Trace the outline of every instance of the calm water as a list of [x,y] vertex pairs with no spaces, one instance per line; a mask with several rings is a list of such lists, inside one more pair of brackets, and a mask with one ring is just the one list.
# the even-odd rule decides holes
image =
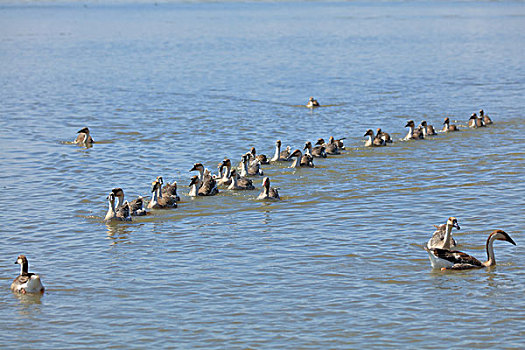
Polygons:
[[[525,348],[524,198],[525,10],[524,3],[419,2],[399,3],[196,3],[93,5],[0,5],[0,155],[1,220],[0,261],[0,348],[99,348],[316,349],[339,348]],[[316,162],[318,168],[294,170],[278,164],[263,168],[284,199],[274,204],[255,201],[260,190],[242,193],[223,191],[214,198],[188,198],[189,170],[196,161],[213,170],[226,155],[236,162],[252,146],[271,156],[276,139],[295,148],[329,135],[346,138],[346,153]],[[496,242],[497,268],[447,273],[432,270],[422,245],[430,236],[434,227],[454,214],[463,229],[454,233],[462,250],[484,259],[486,237],[493,229],[503,229],[515,239],[517,246]],[[151,181],[158,175],[178,183],[182,201],[177,210],[156,212],[132,223],[107,225],[102,221],[110,188],[121,186],[129,198],[149,195]],[[407,119],[426,120],[438,128],[446,115],[460,125],[482,107],[496,123],[482,130],[466,130],[418,142],[398,142],[380,149],[362,148],[365,129],[381,127],[397,140],[404,135]],[[40,274],[48,290],[42,298],[13,296],[8,287],[20,268],[12,263],[21,252],[28,256],[31,270]],[[90,150],[66,144],[82,126],[89,126],[97,143]],[[312,95],[326,106],[313,111],[300,106]]]

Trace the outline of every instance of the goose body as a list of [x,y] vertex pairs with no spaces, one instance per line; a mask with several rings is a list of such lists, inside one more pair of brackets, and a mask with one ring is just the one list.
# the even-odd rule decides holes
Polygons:
[[484,110],[482,108],[479,112],[480,118],[482,118],[484,124],[487,125],[493,124],[492,120],[491,119],[488,115],[484,114]]
[[320,106],[320,105],[317,100],[312,97],[310,97],[307,103],[306,107],[311,108],[315,108]]
[[238,175],[235,169],[231,171],[231,183],[228,188],[230,190],[254,190],[255,188],[253,184],[252,180],[251,180],[247,178],[238,176]]
[[230,159],[226,158],[222,161],[222,162],[219,167],[219,171],[220,177],[216,178],[216,183],[217,187],[227,187],[231,184],[232,180],[230,174],[231,176],[231,163]]
[[393,141],[390,135],[390,134],[383,132],[381,128],[378,128],[377,131],[376,138],[379,138],[385,141],[385,143],[392,143]]
[[313,147],[310,141],[307,141],[303,149],[307,152],[305,153],[316,158],[325,158],[327,157],[324,146],[319,146]]
[[415,129],[415,124],[413,120],[409,120],[405,126],[409,128],[409,130],[407,134],[403,139],[404,141],[411,140],[419,140],[424,138],[423,132],[419,129],[420,128]]
[[371,147],[386,146],[386,141],[380,137],[374,135],[373,131],[369,128],[366,133],[365,132],[364,137],[368,137],[366,141],[365,142],[365,147]]
[[41,281],[40,277],[36,274],[28,272],[28,261],[25,255],[19,255],[14,264],[21,264],[21,271],[20,275],[15,278],[10,287],[13,292],[25,294],[28,293],[44,293],[45,289]]
[[[130,202],[128,202],[128,208],[131,216],[142,216],[147,214],[146,210],[144,208],[143,203],[144,205],[143,199],[144,198],[140,196],[134,200]],[[113,187],[112,192],[118,200],[118,204],[116,206],[117,210],[122,206],[124,205],[124,191],[120,188],[114,188]]]
[[301,151],[297,148],[290,156],[290,158],[296,158],[293,163],[292,162],[291,168],[300,167],[309,167],[313,168],[314,166],[313,161],[313,157],[307,154],[303,155]]
[[448,132],[459,131],[459,130],[456,125],[452,124],[451,126],[450,121],[448,117],[447,116],[444,120],[443,124],[444,126],[442,130],[444,132]]
[[270,187],[270,179],[266,176],[263,180],[262,187],[263,185],[263,190],[256,199],[260,200],[280,200],[280,197],[277,189],[275,188]]
[[241,175],[242,177],[253,176],[262,176],[265,174],[264,173],[260,167],[260,163],[256,160],[251,164],[249,164],[249,154],[245,154],[242,156],[241,165]]
[[424,120],[423,120],[420,125],[422,126],[422,129],[424,138],[429,135],[434,136],[432,135],[437,135],[437,134],[433,126],[432,125],[428,125],[426,121]]
[[454,227],[458,230],[460,230],[460,227],[456,218],[451,216],[447,221],[447,223],[436,227],[437,230],[433,233],[433,236],[429,240],[425,246],[429,249],[436,248],[445,249],[449,250],[457,246],[456,242],[452,237],[451,231]]
[[218,194],[219,192],[216,181],[211,175],[208,170],[204,168],[204,166],[200,163],[195,163],[193,167],[190,171],[199,171],[199,178],[200,182],[199,184],[198,195],[205,196],[212,196]]
[[108,210],[104,219],[104,221],[132,221],[129,211],[129,205],[126,200],[122,206],[117,209],[115,207],[115,202],[116,198],[113,192],[110,192],[107,198],[108,200]]
[[468,126],[471,128],[475,128],[484,127],[483,119],[478,117],[476,113],[473,113],[470,117],[468,121]]
[[338,149],[342,150],[346,149],[345,148],[343,140],[347,139],[345,138],[337,139],[337,140],[332,136],[330,136],[329,141],[330,144],[334,144],[336,145]]
[[166,209],[177,208],[177,198],[171,195],[163,194],[162,189],[162,184],[161,177],[158,177],[152,184],[152,196],[150,201],[148,204],[148,209]]
[[251,147],[250,154],[249,152],[252,161],[257,161],[261,164],[269,164],[270,162],[267,157],[266,155],[262,154],[257,155],[255,147]]
[[281,140],[277,140],[275,144],[276,148],[275,149],[275,153],[271,160],[271,162],[290,161],[292,160],[289,157],[291,153],[291,149],[289,145],[284,151],[281,151]]
[[514,245],[517,245],[508,234],[502,230],[494,230],[489,236],[486,243],[487,259],[484,263],[470,255],[459,251],[454,251],[437,248],[429,249],[425,247],[429,255],[431,263],[433,268],[438,268],[444,270],[449,269],[460,270],[496,266],[496,261],[493,246],[494,240],[501,240],[506,241]]
[[337,155],[341,153],[335,143],[325,143],[324,139],[323,138],[319,138],[316,143],[316,145],[320,145],[325,147],[325,150],[326,154],[331,155]]
[[90,132],[88,127],[83,128],[77,132],[78,134],[74,142],[74,143],[82,145],[91,145],[95,142],[92,137],[91,138]]

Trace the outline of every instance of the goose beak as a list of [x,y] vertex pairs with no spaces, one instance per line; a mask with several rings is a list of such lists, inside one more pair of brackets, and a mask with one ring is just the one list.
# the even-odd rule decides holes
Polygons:
[[506,242],[507,241],[516,246],[516,244],[510,236],[507,236]]
[[458,222],[454,223],[453,227],[454,227],[458,230],[460,230],[460,227],[458,223],[456,223]]

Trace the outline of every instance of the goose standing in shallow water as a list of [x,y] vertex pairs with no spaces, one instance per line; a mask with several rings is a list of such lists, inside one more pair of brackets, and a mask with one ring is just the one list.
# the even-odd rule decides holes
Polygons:
[[261,200],[267,200],[265,199],[274,200],[280,200],[280,197],[277,189],[275,188],[271,188],[270,185],[270,179],[267,177],[265,177],[262,182],[263,190],[256,199]]
[[157,178],[152,184],[152,197],[150,202],[149,202],[147,207],[150,209],[164,209],[177,208],[177,201],[176,197],[167,195],[163,195],[161,177]]
[[217,186],[216,181],[211,175],[208,170],[204,168],[204,166],[200,163],[195,163],[190,171],[198,171],[199,173],[200,187],[198,191],[200,195],[207,196],[211,196],[215,195],[219,193]]
[[313,161],[313,157],[307,154],[303,155],[301,151],[297,148],[290,156],[290,158],[296,158],[293,163],[292,162],[291,168],[300,167],[309,167],[313,168],[314,166]]
[[[147,213],[143,206],[143,198],[144,197],[140,196],[138,198],[128,203],[130,214],[130,215],[135,216],[142,216],[147,214]],[[118,198],[117,209],[124,205],[124,193],[122,189],[123,188],[113,188],[112,191],[116,198]]]
[[456,125],[452,124],[453,125],[450,125],[450,121],[448,117],[447,116],[444,120],[443,124],[444,126],[442,130],[442,132],[448,132],[459,131],[459,130]]
[[325,147],[325,150],[326,154],[332,155],[336,155],[340,154],[340,152],[338,148],[335,144],[336,143],[325,143],[324,139],[323,138],[319,138],[316,143],[316,145],[320,145]]
[[385,143],[392,143],[393,141],[391,137],[388,133],[383,132],[381,128],[377,128],[376,132],[377,130],[376,138],[379,138],[385,141]]
[[415,124],[413,120],[409,120],[405,126],[409,128],[409,130],[406,136],[402,140],[406,141],[409,140],[419,140],[424,138],[422,131],[418,128],[419,129],[415,129]]
[[320,146],[312,147],[311,141],[307,141],[303,149],[306,150],[305,154],[318,158],[325,158],[327,157],[324,146]]
[[275,144],[276,146],[275,153],[271,160],[271,162],[285,161],[290,161],[291,159],[289,158],[291,150],[290,146],[287,146],[286,150],[282,151],[280,150],[281,146],[281,140],[277,140]]
[[425,139],[427,135],[437,135],[437,134],[433,126],[431,125],[427,125],[427,121],[423,120],[420,125],[422,126],[423,136]]
[[306,106],[306,107],[311,108],[319,107],[320,105],[317,100],[312,97],[310,97]]
[[21,271],[20,275],[15,278],[10,287],[13,292],[25,294],[28,293],[44,293],[45,289],[38,275],[33,273],[28,273],[28,261],[25,255],[19,255],[14,264],[21,264]]
[[370,129],[368,129],[366,133],[365,132],[364,137],[367,137],[368,135],[368,139],[365,142],[365,147],[369,147],[386,146],[386,144],[385,140],[379,137],[375,136],[374,135],[373,131]]
[[457,246],[457,242],[452,238],[452,234],[451,232],[454,227],[458,230],[460,230],[460,227],[456,218],[454,217],[449,217],[446,224],[438,226],[436,226],[436,230],[433,235],[429,240],[425,246],[429,249],[436,248],[445,249],[449,250]]
[[237,173],[235,169],[231,171],[231,183],[228,188],[230,190],[254,190],[255,188],[253,184],[252,180],[249,179],[245,177],[239,177]]
[[494,124],[489,116],[484,114],[484,110],[482,108],[479,112],[480,118],[484,121],[482,122],[486,125]]
[[450,269],[459,270],[496,266],[496,261],[492,243],[496,240],[501,240],[506,241],[514,245],[517,245],[508,234],[502,230],[494,230],[489,236],[486,243],[487,261],[483,262],[465,253],[458,251],[453,251],[437,248],[429,249],[425,247],[429,254],[430,260],[433,268],[439,268],[442,270]]
[[74,143],[81,145],[87,145],[85,146],[91,145],[95,142],[91,136],[90,137],[90,132],[88,127],[83,128],[77,132],[78,134]]

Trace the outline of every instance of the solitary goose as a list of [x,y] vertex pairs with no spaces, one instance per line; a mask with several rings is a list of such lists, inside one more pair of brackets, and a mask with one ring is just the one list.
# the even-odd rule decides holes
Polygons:
[[388,133],[383,132],[381,128],[377,128],[376,138],[379,138],[383,140],[387,143],[392,143],[393,141],[391,137]]
[[177,184],[176,182],[164,184],[162,176],[158,176],[157,179],[161,184],[163,186],[162,189],[162,196],[165,197],[165,196],[172,197],[178,202],[180,199],[179,195],[177,193]]
[[275,188],[271,188],[270,185],[270,179],[267,177],[265,177],[262,182],[263,190],[256,199],[261,200],[267,200],[265,199],[274,200],[280,200],[279,194],[277,189]]
[[255,176],[263,176],[264,174],[261,168],[260,169],[260,164],[257,160],[249,165],[249,154],[245,154],[242,156],[241,163],[241,176],[243,177],[247,177],[248,175]]
[[484,110],[482,109],[479,111],[480,119],[481,117],[485,125],[494,124],[489,116],[484,114]]
[[232,180],[230,175],[231,173],[231,163],[230,159],[226,158],[220,163],[219,168],[219,172],[220,176],[216,179],[216,183],[217,187],[227,187],[231,184]]
[[94,143],[96,143],[90,135],[90,132],[88,127],[85,127],[83,128],[77,132],[78,134],[76,139],[74,143],[84,145],[90,145]]
[[404,141],[409,140],[416,140],[423,139],[424,137],[422,132],[419,128],[415,130],[415,124],[413,120],[409,120],[405,126],[409,128],[409,130],[407,134],[403,139]]
[[451,269],[458,270],[496,266],[496,261],[493,246],[493,242],[496,240],[501,240],[509,242],[514,245],[517,245],[508,234],[502,230],[494,230],[489,236],[486,243],[487,261],[483,262],[480,261],[474,257],[465,253],[458,251],[453,251],[437,248],[429,249],[425,247],[429,254],[430,260],[433,268],[439,268],[442,270]]
[[14,264],[21,264],[21,270],[20,275],[15,278],[10,287],[13,292],[25,294],[28,293],[44,293],[45,289],[38,275],[33,273],[28,273],[28,261],[25,255],[19,255]]
[[429,249],[435,248],[446,249],[450,250],[452,248],[456,247],[457,243],[452,237],[451,231],[454,226],[458,230],[460,230],[460,227],[456,218],[454,217],[449,217],[446,224],[438,226],[436,226],[437,229],[427,243],[426,246]]
[[252,162],[254,160],[258,160],[260,164],[268,164],[270,163],[266,156],[267,155],[261,154],[258,155],[257,156],[255,147],[251,147],[250,152],[250,157],[252,158]]
[[311,141],[307,141],[303,149],[306,150],[306,154],[319,158],[325,158],[327,157],[324,146],[320,146],[312,147]]
[[252,180],[245,177],[239,177],[235,169],[234,168],[231,172],[231,183],[228,188],[230,190],[254,190],[255,188],[253,184]]
[[312,97],[310,97],[306,106],[306,107],[311,108],[319,107],[320,105],[317,100]]
[[472,128],[484,127],[485,126],[483,123],[483,119],[478,117],[476,113],[472,113],[470,117],[468,122],[468,126]]
[[[144,197],[140,196],[138,198],[128,203],[130,214],[130,215],[135,216],[142,216],[147,214],[147,213],[143,206],[143,198]],[[113,188],[112,191],[116,198],[118,198],[117,209],[122,206],[123,206],[124,202],[124,193],[122,189],[123,188]]]
[[163,195],[162,188],[162,183],[158,177],[152,184],[152,197],[150,202],[149,202],[147,207],[150,209],[162,209],[177,208],[177,201],[176,197],[168,195]]
[[275,153],[271,160],[271,162],[284,161],[288,161],[292,160],[289,157],[291,153],[291,149],[289,145],[286,149],[287,150],[282,151],[280,150],[281,146],[281,140],[277,140],[275,144],[276,146]]
[[422,128],[423,132],[423,136],[425,137],[428,135],[437,135],[437,134],[433,126],[431,125],[427,125],[427,121],[423,120],[420,125],[424,128]]
[[290,155],[290,159],[291,158],[295,157],[296,158],[293,163],[292,162],[291,168],[300,167],[309,167],[313,168],[314,166],[313,161],[313,157],[307,154],[303,155],[301,151],[297,149]]
[[124,202],[123,206],[119,207],[117,211],[115,208],[115,195],[111,191],[107,198],[108,200],[108,210],[105,217],[104,221],[109,221],[113,220],[118,221],[132,221],[131,217],[129,214],[129,206],[127,202],[128,201]]
[[443,124],[444,126],[442,130],[444,132],[448,132],[459,131],[459,130],[456,125],[452,124],[453,125],[450,125],[450,121],[448,117],[447,116],[444,120]]
[[373,131],[370,129],[368,129],[366,133],[365,132],[364,137],[367,137],[368,135],[368,139],[365,142],[365,147],[369,147],[386,146],[386,144],[385,140],[379,137],[375,136],[374,135]]
[[325,150],[326,154],[332,155],[336,155],[340,154],[340,152],[338,148],[335,144],[336,143],[325,143],[324,139],[323,138],[319,138],[316,143],[316,145],[321,145],[325,147]]
[[217,187],[216,181],[211,175],[208,170],[204,168],[204,166],[200,163],[195,163],[190,171],[198,171],[199,173],[200,186],[199,191],[199,195],[207,196],[211,196],[215,195],[220,192]]

